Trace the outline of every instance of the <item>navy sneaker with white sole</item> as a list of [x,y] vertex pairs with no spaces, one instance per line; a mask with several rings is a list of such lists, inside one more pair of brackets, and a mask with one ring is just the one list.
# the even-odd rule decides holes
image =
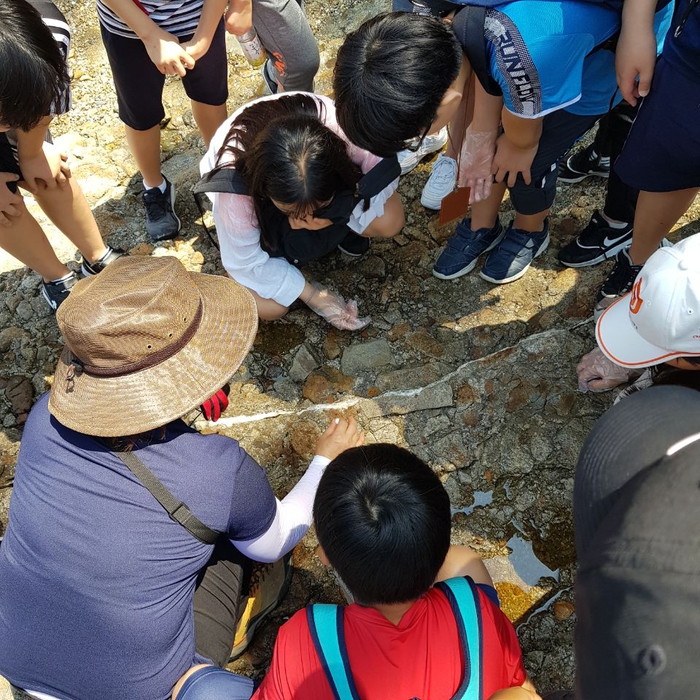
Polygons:
[[527,232],[514,228],[513,223],[507,229],[502,241],[489,255],[479,275],[487,281],[497,284],[504,284],[515,281],[524,275],[535,258],[544,253],[550,242],[547,219],[541,232]]
[[504,229],[498,220],[492,229],[482,228],[475,231],[471,229],[471,219],[466,218],[457,225],[454,235],[448,241],[446,247],[437,259],[433,271],[435,277],[446,280],[458,278],[472,271],[481,255],[495,248],[501,241],[504,235]]

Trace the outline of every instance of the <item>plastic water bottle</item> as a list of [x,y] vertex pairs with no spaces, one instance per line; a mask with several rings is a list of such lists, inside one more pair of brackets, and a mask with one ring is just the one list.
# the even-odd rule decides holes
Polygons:
[[252,28],[244,34],[236,37],[242,51],[248,62],[254,67],[259,67],[263,65],[267,57],[266,51],[259,38],[254,28]]

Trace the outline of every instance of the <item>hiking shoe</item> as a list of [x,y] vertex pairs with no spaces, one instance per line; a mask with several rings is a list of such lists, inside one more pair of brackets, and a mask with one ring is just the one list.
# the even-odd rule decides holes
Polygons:
[[269,69],[271,63],[269,57],[263,64],[260,69],[262,77],[265,83],[266,87],[269,92],[268,94],[277,94],[279,87],[277,83],[274,79],[270,74]]
[[588,225],[581,232],[577,238],[562,248],[559,254],[559,260],[564,265],[575,268],[588,266],[597,264],[615,256],[619,251],[631,244],[633,227],[632,223],[626,224],[624,228],[617,229],[610,226],[597,209],[593,214]]
[[352,258],[360,258],[370,249],[370,239],[367,237],[359,235],[354,232],[350,232],[337,246],[338,250],[344,254]]
[[437,134],[426,136],[416,151],[408,149],[401,151],[396,155],[401,169],[401,175],[405,175],[414,169],[421,161],[425,157],[443,148],[447,142],[448,138],[447,126],[442,128]]
[[176,237],[181,227],[181,223],[174,211],[175,191],[173,186],[165,177],[166,187],[165,192],[161,192],[158,187],[145,190],[142,195],[146,211],[146,231],[149,238],[153,241],[172,239]]
[[471,230],[471,219],[467,218],[459,223],[452,237],[448,240],[447,245],[436,261],[433,271],[433,275],[438,278],[447,280],[457,278],[468,273],[473,270],[480,255],[496,247],[501,241],[505,233],[499,220],[492,228],[481,228],[475,231]]
[[589,176],[595,176],[608,178],[610,170],[610,156],[600,156],[594,149],[594,145],[592,144],[587,147],[573,154],[560,164],[558,174],[558,178],[561,182],[570,183],[577,183],[582,181]]
[[125,255],[125,251],[118,249],[114,249],[108,246],[106,251],[99,259],[92,263],[86,262],[88,261],[83,258],[81,269],[83,276],[93,276],[104,270],[105,267],[116,260]]
[[79,281],[77,276],[73,271],[67,276],[59,281],[45,282],[42,279],[41,293],[54,314],[61,304],[68,296],[73,286]]
[[617,254],[615,266],[603,284],[598,292],[594,312],[594,316],[596,320],[608,306],[621,296],[631,291],[637,277],[643,266],[633,264],[627,250],[623,249]]
[[293,555],[289,553],[281,560],[268,564],[254,564],[246,605],[239,618],[230,659],[233,660],[245,652],[251,641],[257,628],[267,615],[275,609],[287,593],[291,582],[293,568],[291,560]]
[[421,196],[421,204],[428,209],[436,210],[440,210],[442,200],[454,190],[456,184],[457,174],[457,163],[453,158],[440,154],[433,166],[432,172],[423,189]]
[[534,259],[543,253],[548,247],[550,240],[548,228],[548,222],[545,218],[544,229],[540,232],[528,232],[516,229],[512,223],[506,231],[501,243],[488,257],[480,273],[483,279],[496,284],[504,284],[514,281],[523,276]]

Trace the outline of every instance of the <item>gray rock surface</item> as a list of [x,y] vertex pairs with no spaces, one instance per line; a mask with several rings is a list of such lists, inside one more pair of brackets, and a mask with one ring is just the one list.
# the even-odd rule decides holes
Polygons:
[[[373,242],[370,254],[357,262],[333,255],[308,267],[307,273],[360,304],[360,311],[374,322],[358,333],[338,332],[300,303],[281,322],[262,324],[252,351],[234,378],[229,409],[215,429],[237,439],[264,466],[279,497],[289,492],[313,454],[315,441],[333,411],[355,415],[371,441],[390,441],[407,447],[428,461],[448,489],[454,510],[454,543],[469,543],[486,558],[506,611],[517,627],[529,672],[543,692],[572,685],[573,672],[572,640],[575,615],[571,494],[576,456],[586,433],[612,397],[578,394],[574,368],[580,356],[595,344],[589,317],[596,288],[610,269],[610,262],[593,269],[562,269],[556,254],[603,202],[604,183],[590,179],[579,186],[562,186],[550,218],[553,243],[522,280],[496,288],[473,274],[446,283],[431,276],[432,264],[455,226],[438,227],[437,217],[420,206],[419,195],[431,168],[428,160],[400,182],[408,222],[396,240]],[[92,0],[57,0],[74,28],[74,109],[55,123],[56,140],[70,152],[74,176],[80,180],[106,240],[137,255],[174,255],[191,270],[223,275],[218,253],[204,233],[188,188],[195,181],[202,145],[179,79],[168,78],[164,98],[169,119],[162,129],[164,171],[178,188],[177,211],[184,224],[180,239],[154,246],[146,242],[139,196],[142,184],[124,140]],[[55,323],[38,294],[38,278],[0,250],[0,537],[4,532],[21,430],[30,402],[49,388],[62,343]],[[309,601],[341,601],[337,586],[313,554],[317,542],[312,530],[295,551],[296,572],[289,595],[260,631],[251,649],[232,667],[258,677],[265,672],[278,624]],[[390,5],[388,0],[344,0],[334,3],[307,0],[307,10],[321,50],[322,62],[316,89],[328,94],[335,54],[345,32]],[[263,93],[262,81],[237,52],[230,55],[230,110]],[[28,198],[29,206],[47,230],[59,256],[77,270],[79,256]],[[681,221],[671,239],[697,231],[698,204]],[[510,219],[509,202],[502,206],[502,220]],[[0,700],[10,698],[0,677]]]

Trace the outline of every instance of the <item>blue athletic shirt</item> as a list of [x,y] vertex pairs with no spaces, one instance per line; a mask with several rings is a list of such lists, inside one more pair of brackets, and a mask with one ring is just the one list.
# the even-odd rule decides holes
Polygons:
[[[593,49],[615,35],[620,29],[620,14],[602,4],[577,0],[517,0],[486,11],[485,30],[488,55],[492,76],[502,89],[505,107],[515,115],[525,118],[537,118],[562,108],[576,115],[603,115],[622,98],[617,90],[613,51]],[[661,46],[673,12],[670,6],[656,14],[656,27]]]
[[[178,677],[201,659],[195,652],[192,600],[197,576],[209,559],[214,546],[201,543],[171,518],[121,461],[93,438],[68,429],[49,415],[47,393],[35,405],[26,424],[17,465],[7,532],[0,548],[0,673],[16,686],[71,700],[167,700]],[[201,435],[178,420],[166,426],[165,441],[140,448],[135,452],[152,472],[208,526],[238,540],[256,539],[270,527],[276,508],[276,501],[263,469],[232,439],[217,435]]]

